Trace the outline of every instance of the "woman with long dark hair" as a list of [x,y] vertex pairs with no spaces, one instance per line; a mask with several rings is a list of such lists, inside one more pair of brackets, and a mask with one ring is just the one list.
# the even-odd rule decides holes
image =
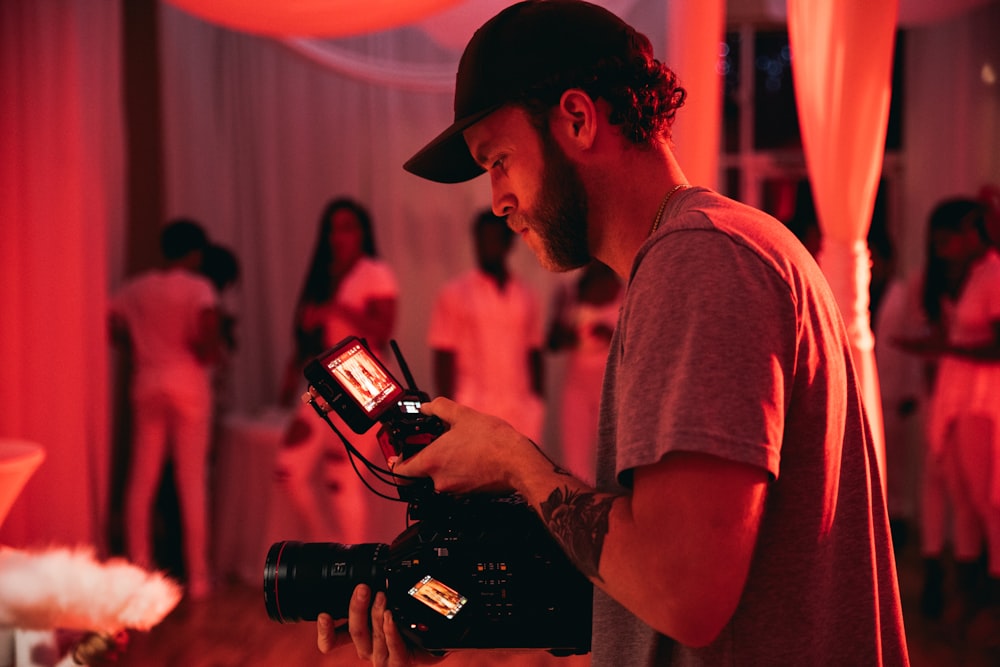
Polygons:
[[295,392],[301,384],[301,370],[308,361],[347,335],[356,335],[367,340],[372,349],[384,350],[391,335],[395,321],[398,289],[393,271],[378,258],[371,219],[366,209],[354,200],[346,198],[330,200],[321,214],[310,265],[301,289],[294,317],[294,352],[287,369],[280,396],[282,404],[289,405],[297,396]]
[[[1000,629],[1000,397],[1000,255],[991,245],[985,231],[985,207],[972,199],[950,199],[937,206],[930,217],[927,260],[922,293],[923,309],[933,335],[925,339],[900,341],[904,348],[937,362],[926,431],[929,451],[925,468],[922,549],[928,567],[922,603],[924,613],[932,617],[945,613],[949,620],[966,625],[983,606],[992,618],[991,633]],[[950,503],[953,514],[954,552],[959,598],[949,614],[943,595],[944,497]]]
[[[382,358],[395,324],[398,289],[396,277],[388,265],[378,258],[370,216],[363,206],[351,199],[337,198],[328,203],[320,218],[314,251],[299,298],[294,317],[294,350],[280,391],[282,404],[289,405],[305,388],[302,371],[307,362],[351,334],[366,340],[373,351]],[[283,437],[277,460],[277,476],[287,490],[289,498],[307,525],[311,540],[356,543],[376,539],[366,506],[367,492],[349,462],[344,446],[309,405],[300,405]],[[360,436],[353,433],[334,413],[329,413],[339,430],[368,456],[377,452],[373,432]],[[318,482],[313,478],[321,470]],[[398,531],[401,526],[386,527]]]

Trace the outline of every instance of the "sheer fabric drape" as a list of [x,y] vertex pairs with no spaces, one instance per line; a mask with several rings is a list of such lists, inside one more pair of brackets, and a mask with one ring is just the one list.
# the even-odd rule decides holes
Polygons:
[[794,63],[793,72],[804,148],[823,240],[819,260],[838,300],[846,322],[855,363],[880,465],[884,473],[884,440],[878,379],[868,305],[868,287],[870,280],[870,259],[866,238],[871,219],[881,169],[891,91],[892,62],[897,13],[897,1],[838,0],[834,3],[819,3],[808,0],[788,0],[788,28]]
[[0,379],[0,436],[26,438],[45,447],[46,459],[23,490],[0,531],[0,542],[15,545],[101,543],[106,511],[109,428],[108,410],[108,353],[103,314],[108,286],[108,267],[118,251],[107,243],[112,230],[122,231],[122,132],[120,106],[119,4],[84,0],[10,0],[0,3],[0,197]]

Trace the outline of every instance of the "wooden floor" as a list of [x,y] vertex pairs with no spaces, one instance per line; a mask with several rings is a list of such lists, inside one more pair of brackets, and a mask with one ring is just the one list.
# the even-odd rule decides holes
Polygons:
[[[324,656],[315,649],[315,626],[310,623],[284,625],[272,622],[266,617],[260,588],[232,583],[222,587],[208,599],[197,602],[184,601],[158,626],[148,633],[133,635],[126,654],[118,664],[122,667],[241,667],[362,665],[350,648]],[[921,581],[919,557],[913,546],[906,546],[899,555],[899,577],[912,667],[997,667],[1000,663],[1000,649],[974,646],[957,639],[945,627],[922,619],[916,609]],[[496,655],[479,653],[456,653],[443,664],[455,667],[489,666],[520,667],[585,667],[590,663],[586,656],[563,659],[553,658],[546,653],[534,654]]]

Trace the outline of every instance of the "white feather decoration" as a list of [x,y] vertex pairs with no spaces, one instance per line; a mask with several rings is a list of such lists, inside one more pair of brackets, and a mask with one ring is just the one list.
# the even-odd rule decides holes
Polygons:
[[149,572],[121,558],[99,562],[90,548],[55,548],[33,551],[0,547],[0,625],[29,629],[45,629],[56,628],[86,630],[112,635],[124,629],[148,630],[160,622],[178,603],[181,597],[181,588],[175,581],[158,572]]

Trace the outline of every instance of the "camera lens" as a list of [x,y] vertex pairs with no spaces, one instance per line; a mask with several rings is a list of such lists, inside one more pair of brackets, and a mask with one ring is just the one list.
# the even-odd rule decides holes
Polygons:
[[264,569],[264,594],[266,611],[271,619],[279,622],[314,621],[320,612],[327,612],[335,618],[347,618],[349,602],[354,589],[359,584],[367,584],[377,591],[386,589],[383,560],[387,545],[376,543],[349,545],[334,543],[305,543],[294,541],[275,542],[268,551]]

